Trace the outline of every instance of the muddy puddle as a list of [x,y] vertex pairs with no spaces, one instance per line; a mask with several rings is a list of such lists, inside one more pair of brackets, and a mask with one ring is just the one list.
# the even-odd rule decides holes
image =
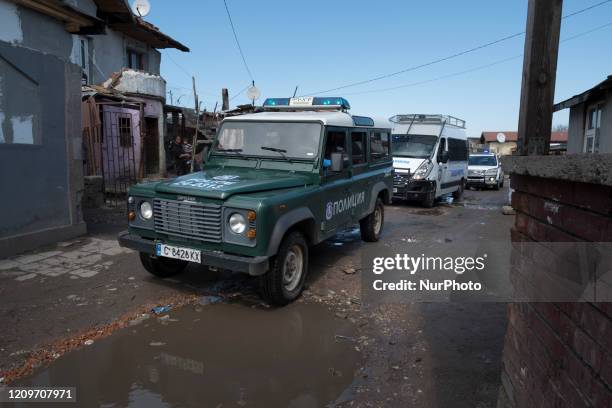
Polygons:
[[103,407],[320,407],[334,402],[352,382],[359,363],[359,356],[352,341],[354,329],[348,321],[336,318],[332,312],[322,305],[298,303],[280,309],[260,309],[238,304],[218,304],[203,306],[189,306],[169,313],[169,317],[151,317],[81,349],[62,356],[54,363],[15,385],[28,386],[74,386],[77,392],[77,403],[70,406]]

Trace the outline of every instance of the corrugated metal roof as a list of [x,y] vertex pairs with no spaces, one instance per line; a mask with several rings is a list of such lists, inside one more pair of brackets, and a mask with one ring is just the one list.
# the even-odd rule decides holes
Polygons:
[[553,105],[553,111],[557,111],[569,108],[584,102],[594,97],[598,97],[598,94],[603,91],[612,87],[612,75],[609,75],[606,79],[592,88],[588,90],[574,96],[570,98]]

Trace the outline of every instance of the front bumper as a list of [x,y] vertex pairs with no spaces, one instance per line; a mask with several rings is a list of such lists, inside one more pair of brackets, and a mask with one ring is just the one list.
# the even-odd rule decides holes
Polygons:
[[430,180],[411,180],[403,178],[399,178],[394,181],[393,190],[393,197],[396,198],[408,200],[422,200],[426,198],[428,194],[435,190],[435,182]]
[[[497,178],[492,176],[472,177],[468,176],[466,183],[467,186],[495,186],[498,182]],[[493,180],[489,179],[493,178]]]
[[[201,255],[202,265],[210,266],[248,274],[252,276],[257,276],[265,274],[268,270],[269,266],[269,258],[266,256],[261,256],[251,257],[227,254],[219,251],[201,250]],[[118,235],[118,239],[120,246],[136,250],[135,251],[155,255],[155,241],[131,234],[127,231],[123,231]]]

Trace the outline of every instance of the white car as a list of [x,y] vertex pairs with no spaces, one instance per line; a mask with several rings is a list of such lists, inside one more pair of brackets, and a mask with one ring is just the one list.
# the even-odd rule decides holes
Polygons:
[[468,161],[468,170],[467,187],[485,188],[491,188],[498,190],[503,187],[504,181],[504,175],[499,158],[496,154],[490,153],[481,153],[479,154],[470,154]]

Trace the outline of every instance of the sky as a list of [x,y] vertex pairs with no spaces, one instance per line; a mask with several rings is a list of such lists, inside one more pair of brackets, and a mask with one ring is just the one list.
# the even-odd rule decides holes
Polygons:
[[[165,79],[174,104],[193,106],[190,76],[195,75],[199,96],[209,111],[221,97],[221,88],[228,87],[232,106],[250,102],[242,91],[254,80],[262,95],[259,104],[267,97],[288,97],[298,85],[297,95],[311,94],[344,97],[349,100],[354,114],[386,118],[399,113],[436,113],[452,115],[466,120],[469,137],[479,136],[482,131],[517,130],[524,39],[522,35],[456,58],[380,80],[327,93],[323,91],[406,69],[472,48],[525,30],[527,0],[404,1],[400,0],[354,1],[226,0],[252,79],[245,67],[235,42],[223,0],[151,0],[151,12],[145,19],[190,48],[189,54],[173,49],[162,50],[161,74]],[[612,1],[562,21],[555,96],[556,103],[588,89],[612,74]],[[603,0],[564,0],[563,15],[568,14],[598,3]],[[555,114],[552,124],[567,124],[569,114],[567,110]],[[380,91],[399,86],[403,88]]]

